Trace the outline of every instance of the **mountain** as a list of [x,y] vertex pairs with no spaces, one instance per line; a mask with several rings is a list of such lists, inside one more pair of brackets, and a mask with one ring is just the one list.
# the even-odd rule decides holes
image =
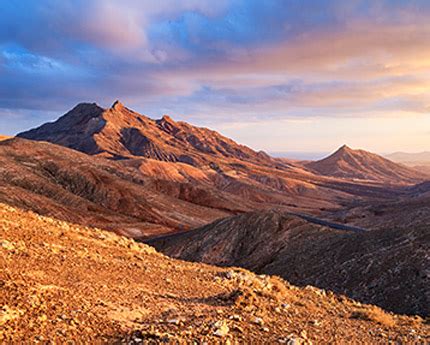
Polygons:
[[[204,166],[194,166],[186,163],[165,161],[144,157],[130,157],[122,159],[107,159],[106,152],[91,156],[66,147],[44,142],[30,141],[19,137],[0,142],[0,201],[86,226],[96,226],[136,238],[159,236],[168,233],[188,230],[227,216],[261,208],[284,207],[309,212],[318,212],[322,209],[334,208],[351,197],[348,193],[343,191],[346,186],[331,186],[331,180],[325,188],[323,181],[300,168],[283,166],[274,161],[274,166],[267,166],[227,157],[211,157],[211,162]],[[82,117],[87,120],[98,114],[116,112],[117,104],[113,108],[103,111],[96,105],[77,106],[70,114],[57,122],[68,120],[62,135],[64,145],[71,138],[87,147],[91,140],[85,140]],[[368,186],[358,187],[354,185],[356,199],[368,193]],[[131,122],[138,116],[128,110],[122,121]],[[209,156],[194,152],[197,161],[207,160]],[[112,147],[119,143],[114,140],[110,141]],[[157,123],[147,118],[148,123]]]
[[10,137],[2,135],[0,135],[0,141],[2,141],[10,138]]
[[331,155],[321,160],[307,163],[305,166],[312,171],[323,175],[351,179],[375,181],[390,183],[407,183],[411,184],[421,182],[429,178],[429,175],[424,174],[400,164],[395,163],[378,155],[362,150],[354,150],[345,145]]
[[430,175],[430,152],[426,152],[414,153],[409,153],[397,152],[392,154],[386,155],[386,159],[387,158],[395,162],[397,162],[413,168],[417,170]]
[[[310,175],[291,177],[285,172],[267,168],[255,168],[251,165],[243,166],[240,174],[230,175],[211,169],[204,169],[178,162],[164,162],[146,158],[119,160],[106,159],[102,156],[92,156],[61,146],[45,142],[37,142],[19,138],[11,138],[0,143],[0,201],[19,207],[29,209],[44,215],[52,216],[86,226],[96,226],[136,238],[154,237],[168,233],[189,230],[230,215],[263,208],[280,207],[317,212],[323,207],[335,207],[336,200],[345,200],[349,197],[347,193],[315,185],[299,179]],[[357,193],[364,193],[365,187],[357,188]]]
[[[299,164],[283,159],[272,158],[263,152],[256,152],[245,146],[238,144],[214,131],[193,126],[184,122],[177,122],[166,116],[156,121],[129,109],[116,101],[110,109],[104,109],[94,103],[81,103],[54,122],[45,124],[38,128],[19,134],[19,137],[42,141],[47,141],[89,154],[114,160],[128,169],[132,169],[152,179],[152,186],[161,192],[192,202],[197,199],[200,205],[215,207],[219,208],[220,204],[213,205],[211,195],[220,193],[238,205],[235,211],[275,206],[283,206],[304,212],[319,214],[324,210],[338,208],[350,203],[355,203],[376,198],[380,199],[391,198],[399,193],[398,188],[389,188],[383,183],[376,181],[348,181],[311,172]],[[187,191],[197,187],[199,191],[198,198]],[[393,184],[404,185],[404,180],[395,180]],[[247,207],[242,207],[242,202],[237,199],[242,199]],[[408,175],[406,182],[412,180]]]
[[95,104],[84,103],[80,104],[54,122],[45,124],[35,129],[18,134],[18,137],[35,140],[50,142],[78,150],[90,154],[97,154],[118,159],[138,157],[143,157],[172,162],[183,162],[191,165],[198,166],[211,163],[214,157],[221,157],[234,158],[245,161],[250,161],[260,164],[275,163],[270,157],[262,152],[256,152],[246,146],[240,145],[214,131],[204,128],[195,127],[184,122],[175,122],[167,115],[158,120],[154,120],[129,109],[117,100],[110,109],[104,109]]
[[426,151],[422,152],[416,153],[414,153],[396,152],[391,154],[386,155],[386,159],[387,158],[395,162],[407,163],[408,162],[430,162],[430,152]]
[[261,343],[262,338],[267,343],[299,344],[340,343],[385,343],[389,341],[400,343],[425,343],[429,342],[430,326],[420,319],[392,314],[370,305],[364,305],[353,300],[311,287],[298,288],[276,277],[259,276],[242,269],[228,269],[171,259],[158,253],[151,247],[117,235],[94,228],[83,227],[0,204],[0,279],[2,292],[0,296],[0,342],[5,344],[40,343],[113,343],[117,344],[202,343]]
[[428,270],[430,266],[430,235],[427,226],[362,231],[337,224],[333,224],[304,216],[272,210],[249,213],[220,220],[190,232],[157,238],[147,242],[158,250],[175,258],[224,266],[240,266],[258,273],[279,275],[294,284],[301,285],[311,285],[341,293],[365,303],[375,304],[398,313],[430,315],[430,278]]

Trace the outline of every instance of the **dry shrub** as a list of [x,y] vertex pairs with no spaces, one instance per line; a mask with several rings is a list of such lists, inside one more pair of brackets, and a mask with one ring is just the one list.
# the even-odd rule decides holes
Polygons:
[[376,307],[369,307],[371,308],[357,310],[352,313],[351,318],[359,319],[363,320],[376,322],[382,325],[387,327],[391,327],[395,326],[396,323],[392,315],[391,315]]

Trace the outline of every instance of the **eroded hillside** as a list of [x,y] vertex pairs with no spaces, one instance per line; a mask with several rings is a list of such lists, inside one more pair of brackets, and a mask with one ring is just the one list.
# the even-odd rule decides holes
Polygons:
[[278,275],[295,284],[317,286],[341,293],[367,303],[377,304],[384,308],[400,313],[430,315],[430,276],[428,270],[430,266],[430,234],[426,225],[407,228],[391,228],[368,231],[351,231],[349,227],[342,229],[342,225],[325,222],[326,226],[316,224],[309,218],[304,219],[296,215],[280,211],[265,211],[245,214],[224,219],[186,233],[168,236],[148,241],[165,254],[182,259],[226,266],[239,266],[261,273]]

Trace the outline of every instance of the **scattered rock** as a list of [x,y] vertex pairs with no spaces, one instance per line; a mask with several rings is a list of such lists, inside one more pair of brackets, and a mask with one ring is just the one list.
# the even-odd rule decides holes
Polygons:
[[253,323],[259,325],[263,325],[264,323],[263,319],[259,317],[254,317],[252,320]]
[[242,320],[242,317],[239,315],[236,314],[231,316],[230,317],[231,320],[240,321]]
[[176,318],[172,319],[168,319],[167,322],[167,323],[172,324],[179,325],[181,322],[182,321]]
[[229,328],[226,323],[225,321],[217,321],[214,325],[214,326],[216,329],[214,333],[215,336],[222,337],[226,336],[229,332]]
[[234,275],[235,275],[234,272],[230,271],[229,271],[225,273],[225,278],[229,279],[233,279]]
[[291,334],[286,337],[287,338],[282,338],[278,340],[281,344],[292,345],[299,345],[310,344],[306,340],[296,336],[293,334]]
[[17,318],[24,313],[22,312],[24,311],[17,309],[13,309],[6,305],[5,305],[1,307],[0,312],[0,325],[2,325],[9,321],[13,320]]
[[4,239],[0,241],[0,247],[6,250],[9,250],[10,251],[15,249],[15,247],[13,243],[9,242],[9,241]]

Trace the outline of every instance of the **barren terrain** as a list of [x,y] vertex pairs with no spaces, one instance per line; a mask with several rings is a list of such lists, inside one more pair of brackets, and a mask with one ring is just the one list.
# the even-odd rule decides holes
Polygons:
[[420,318],[400,316],[384,312],[376,307],[361,304],[344,297],[311,287],[297,288],[278,278],[259,276],[241,269],[219,268],[198,263],[188,263],[163,256],[150,247],[102,230],[85,228],[0,204],[0,280],[2,292],[0,296],[0,341],[4,343],[52,342],[65,344],[68,340],[83,343],[115,343],[206,342],[241,343],[260,342],[289,344],[332,343],[344,344],[401,342],[406,343],[425,343],[429,341],[430,328]]

